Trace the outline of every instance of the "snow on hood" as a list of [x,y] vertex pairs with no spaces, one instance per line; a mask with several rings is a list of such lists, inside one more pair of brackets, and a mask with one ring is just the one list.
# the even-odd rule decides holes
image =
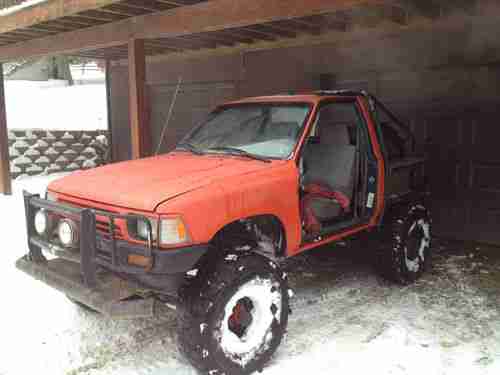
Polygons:
[[48,190],[73,197],[114,206],[150,212],[154,211],[159,204],[175,197],[208,185],[219,179],[252,172],[268,167],[273,164],[235,157],[221,156],[199,156],[181,152],[175,152],[166,155],[112,164],[89,170],[76,172],[53,182],[49,185]]

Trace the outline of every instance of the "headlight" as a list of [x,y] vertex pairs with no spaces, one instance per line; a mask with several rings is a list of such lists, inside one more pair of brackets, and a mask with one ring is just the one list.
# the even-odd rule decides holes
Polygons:
[[49,222],[49,220],[47,212],[43,209],[42,209],[38,211],[37,211],[34,218],[34,226],[36,231],[39,235],[43,235],[46,234],[48,228]]
[[76,223],[68,219],[64,219],[60,221],[58,228],[58,233],[59,239],[62,245],[66,247],[75,247],[78,241],[78,229]]
[[174,245],[184,243],[189,241],[189,237],[186,226],[180,217],[174,217],[172,218],[162,218],[160,222],[160,243],[163,245]]
[[[137,236],[141,239],[147,240],[148,238],[148,226],[146,221],[142,220],[137,220]],[[155,241],[157,236],[157,227],[158,223],[157,220],[151,219],[150,218],[150,223],[152,231],[152,240]]]

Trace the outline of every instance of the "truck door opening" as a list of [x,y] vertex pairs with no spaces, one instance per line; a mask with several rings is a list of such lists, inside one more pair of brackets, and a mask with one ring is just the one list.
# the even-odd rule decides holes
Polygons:
[[361,159],[359,136],[363,122],[356,108],[355,101],[326,103],[320,108],[318,115],[304,147],[301,162],[301,211],[304,231],[307,238],[312,238],[323,233],[355,224],[360,216],[358,209],[358,196],[362,188],[360,183]]

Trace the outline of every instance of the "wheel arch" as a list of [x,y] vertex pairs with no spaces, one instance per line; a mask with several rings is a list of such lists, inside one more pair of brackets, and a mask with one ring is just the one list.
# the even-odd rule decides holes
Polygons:
[[287,235],[285,227],[281,219],[274,214],[262,214],[239,219],[226,224],[215,233],[209,243],[218,249],[223,248],[234,250],[243,250],[257,249],[266,256],[275,257],[285,256],[287,248]]

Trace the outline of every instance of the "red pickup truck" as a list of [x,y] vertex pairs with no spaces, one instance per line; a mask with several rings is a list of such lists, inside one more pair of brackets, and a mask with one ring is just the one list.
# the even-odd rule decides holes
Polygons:
[[377,262],[386,277],[403,284],[415,281],[429,267],[431,219],[425,205],[427,192],[424,174],[425,158],[416,155],[414,137],[401,121],[373,96],[363,91],[325,91],[304,95],[285,95],[251,98],[225,104],[215,109],[203,123],[194,129],[168,154],[104,166],[91,170],[77,172],[51,183],[44,198],[24,193],[29,253],[17,261],[18,268],[66,294],[71,299],[111,317],[153,316],[157,304],[175,305],[178,312],[179,348],[199,370],[210,374],[248,374],[261,369],[278,347],[287,327],[291,292],[280,264],[284,260],[313,248],[362,234],[375,238],[364,251],[376,253]]

